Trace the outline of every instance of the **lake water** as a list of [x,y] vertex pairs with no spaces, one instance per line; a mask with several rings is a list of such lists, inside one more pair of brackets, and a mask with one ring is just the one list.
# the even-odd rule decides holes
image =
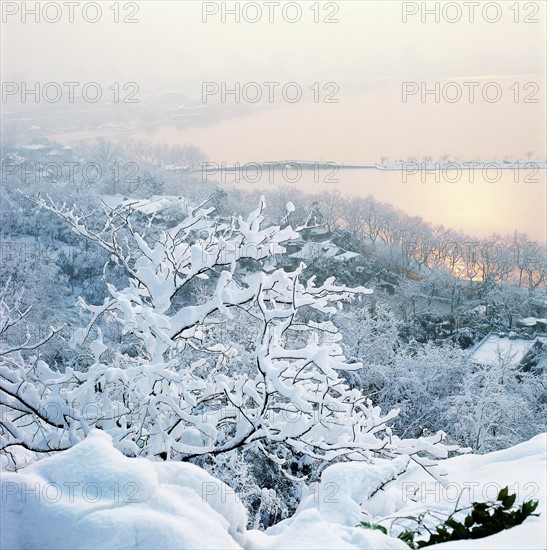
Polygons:
[[[210,125],[188,123],[186,127],[165,124],[148,131],[137,132],[131,136],[158,143],[191,144],[201,148],[216,166],[293,159],[354,163],[379,162],[383,156],[393,160],[429,156],[436,160],[446,153],[453,159],[480,159],[525,158],[525,151],[535,151],[532,158],[545,156],[544,100],[538,104],[516,104],[510,100],[492,104],[477,103],[470,104],[402,103],[398,86],[388,86],[363,95],[343,98],[338,104],[301,103],[255,109],[247,115],[226,119]],[[325,189],[336,189],[346,195],[373,195],[378,199],[435,224],[441,224],[481,237],[494,232],[505,234],[518,230],[529,234],[533,239],[546,240],[546,170],[516,170],[463,171],[459,178],[455,173],[405,175],[399,171],[341,170],[334,175],[331,170],[315,171],[304,168],[299,178],[295,171],[275,172],[273,180],[267,172],[256,180],[256,169],[239,172],[240,182],[234,182],[234,176],[226,175],[226,182],[248,187],[270,188],[277,185],[296,185],[306,191],[316,192]]]
[[441,171],[434,173],[419,172],[412,174],[416,169],[409,167],[407,171],[347,170],[301,168],[297,165],[281,170],[262,169],[261,177],[255,165],[249,164],[240,166],[236,171],[218,168],[210,166],[211,173],[203,174],[203,179],[220,181],[224,184],[250,188],[270,189],[276,186],[296,186],[307,192],[316,193],[325,190],[336,190],[345,195],[366,196],[370,194],[380,201],[389,203],[413,216],[421,216],[424,220],[456,229],[480,237],[496,232],[503,234],[518,230],[529,234],[531,238],[545,241],[545,216],[546,186],[545,169],[536,173],[532,170],[485,170]]

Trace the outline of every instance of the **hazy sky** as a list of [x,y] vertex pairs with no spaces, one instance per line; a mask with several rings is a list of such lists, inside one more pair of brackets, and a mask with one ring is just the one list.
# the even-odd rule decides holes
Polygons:
[[[274,23],[268,22],[268,8],[262,3],[240,2],[240,23],[227,13],[222,23],[222,9],[236,7],[234,2],[196,2],[186,1],[100,2],[102,12],[97,23],[84,22],[84,16],[95,18],[95,9],[83,10],[90,3],[81,1],[74,9],[74,23],[69,23],[69,9],[56,2],[62,9],[59,22],[49,23],[43,18],[55,19],[56,11],[51,7],[38,24],[30,13],[22,23],[23,7],[15,15],[9,15],[4,2],[2,33],[2,77],[4,81],[27,82],[99,82],[104,90],[114,83],[137,82],[141,101],[172,89],[199,96],[203,82],[241,82],[298,82],[305,94],[295,110],[277,92],[274,107],[287,110],[298,122],[297,135],[306,121],[316,127],[315,118],[329,116],[327,131],[335,132],[339,138],[365,146],[360,135],[374,136],[372,145],[379,143],[386,156],[434,153],[431,147],[462,156],[522,155],[526,149],[544,157],[545,137],[546,2],[482,2],[474,8],[473,23],[467,7],[460,1],[461,21],[451,24],[442,17],[456,18],[455,8],[442,8],[448,3],[426,2],[428,9],[440,5],[440,22],[436,24],[434,15],[413,14],[424,2],[375,1],[299,2],[302,17],[294,24],[285,20],[281,5],[272,7]],[[436,104],[432,95],[422,104],[419,99],[423,81],[427,87],[456,81],[464,95],[460,102]],[[334,81],[340,87],[335,97],[340,102],[321,111],[301,106],[313,97],[309,85]],[[486,83],[493,83],[502,90],[501,100],[490,104],[480,96]],[[405,103],[401,102],[402,82],[415,82],[420,90]],[[262,17],[256,24],[244,21],[257,13],[244,5],[261,5]],[[478,83],[474,104],[468,101],[466,81]],[[128,17],[138,23],[114,23],[113,3],[119,6],[119,18]],[[360,128],[349,127],[344,121],[355,116],[360,122]],[[340,21],[336,23],[314,23],[314,17],[330,18]],[[419,146],[423,136],[435,131],[435,137]],[[218,10],[203,22],[203,12]],[[519,101],[515,100],[514,83],[518,83]],[[531,92],[536,103],[524,103]],[[294,8],[285,17],[296,17]],[[403,12],[410,12],[404,24]],[[286,127],[292,128],[285,116]],[[318,138],[315,131],[310,141]]]
[[[137,24],[113,23],[115,13],[109,8],[114,2],[99,2],[103,13],[97,23],[85,23],[81,7],[74,7],[74,22],[70,24],[68,9],[63,9],[60,21],[35,23],[32,15],[22,24],[21,11],[14,15],[3,14],[7,21],[2,27],[2,73],[4,78],[72,80],[113,80],[130,79],[148,85],[152,82],[192,85],[199,89],[202,79],[255,81],[311,78],[323,81],[341,79],[361,84],[364,92],[383,80],[391,81],[497,75],[541,75],[545,69],[545,2],[529,3],[540,8],[534,16],[540,23],[515,23],[516,11],[509,8],[515,2],[500,2],[501,19],[494,23],[487,22],[482,14],[483,3],[475,9],[475,21],[471,24],[465,8],[458,23],[436,22],[428,15],[425,23],[420,22],[420,14],[409,15],[406,23],[402,23],[403,1],[358,1],[336,2],[338,23],[314,23],[313,2],[300,2],[302,13],[300,21],[293,23],[285,22],[280,6],[274,10],[275,23],[269,23],[264,5],[262,19],[256,23],[236,22],[227,14],[225,24],[221,20],[222,3],[233,8],[234,2],[203,3],[218,6],[219,13],[202,22],[202,3],[186,1],[138,1]],[[121,18],[131,15],[130,2],[119,2]],[[332,10],[322,1],[318,17],[325,18]],[[522,1],[518,19],[533,15]],[[496,15],[493,10],[485,14],[492,20]],[[48,18],[54,19],[55,12],[52,8]],[[87,13],[91,19],[95,12],[91,9]],[[449,9],[445,15],[455,17]]]
[[[463,158],[523,157],[525,151],[534,151],[535,158],[545,158],[546,138],[545,71],[546,63],[546,2],[492,2],[485,13],[485,1],[476,6],[472,23],[466,2],[425,2],[428,9],[440,5],[440,23],[431,14],[422,23],[421,2],[369,1],[299,2],[302,18],[293,24],[283,19],[282,2],[274,8],[274,23],[268,21],[268,8],[261,2],[262,17],[258,23],[245,22],[243,14],[253,17],[256,11],[240,1],[240,23],[228,14],[224,23],[221,18],[223,7],[234,8],[234,2],[149,1],[145,2],[100,2],[102,14],[96,23],[84,22],[81,2],[75,7],[73,24],[64,8],[57,23],[21,21],[21,11],[9,16],[4,5],[1,46],[2,80],[21,82],[100,82],[104,89],[115,82],[137,82],[141,101],[173,89],[197,97],[204,82],[298,82],[309,100],[290,105],[278,98],[269,110],[220,122],[211,127],[195,127],[174,131],[165,127],[151,136],[154,140],[192,143],[204,149],[215,162],[242,162],[278,158],[321,158],[342,162],[378,161],[381,156],[400,158],[448,153]],[[487,197],[475,208],[475,217],[488,212],[488,217],[510,230],[522,220],[533,219],[528,228],[537,237],[544,233],[545,174],[535,186],[516,185],[504,190],[506,204],[496,208]],[[477,82],[475,101],[435,101],[431,96],[421,103],[419,93],[401,101],[402,82],[456,84],[467,94],[464,82]],[[308,87],[315,82],[335,82],[339,87],[336,104],[313,104]],[[460,219],[462,200],[455,211],[454,200],[448,197],[422,211],[425,218],[444,209],[447,221]],[[118,4],[120,18],[132,16],[132,6],[138,6],[137,23],[115,23],[111,5]],[[487,103],[480,93],[489,82],[502,91],[501,99]],[[314,23],[316,13],[322,21],[331,14],[339,23]],[[204,4],[209,11],[219,10],[202,23]],[[459,5],[462,19],[452,24],[442,16],[454,19]],[[512,203],[518,210],[510,220]],[[405,24],[402,17],[405,10],[410,13]],[[475,218],[469,226],[481,226]],[[405,209],[404,199],[396,206]],[[87,17],[96,17],[93,8]],[[53,9],[46,16],[55,17]]]

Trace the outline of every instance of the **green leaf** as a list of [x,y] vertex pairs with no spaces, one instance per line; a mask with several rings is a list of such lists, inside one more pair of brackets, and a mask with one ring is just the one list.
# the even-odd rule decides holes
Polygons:
[[499,501],[503,501],[508,495],[508,487],[506,486],[500,490],[497,499]]
[[452,518],[449,518],[445,520],[445,525],[446,525],[454,529],[456,529],[461,525],[459,522]]
[[502,500],[502,504],[505,509],[510,509],[513,505],[516,499],[516,494],[512,494],[512,495],[505,496]]
[[[416,537],[424,536],[422,531],[407,529],[399,534],[398,538],[405,543],[413,550],[445,542],[466,539],[476,539],[485,537],[520,524],[530,515],[539,516],[533,513],[538,508],[538,501],[526,501],[517,508],[513,509],[517,494],[509,494],[508,487],[499,490],[498,499],[494,502],[473,502],[470,513],[461,522],[451,516],[436,527],[434,532],[430,532],[428,540],[415,540]],[[424,529],[424,517],[428,514],[427,510],[418,516],[406,516],[406,518],[415,521],[420,529]],[[362,521],[359,526],[371,529],[377,529],[388,535],[387,529],[383,526]]]
[[382,532],[387,535],[388,533],[387,529],[383,526],[378,524],[371,523],[364,521],[362,521],[356,526],[374,530],[378,530]]

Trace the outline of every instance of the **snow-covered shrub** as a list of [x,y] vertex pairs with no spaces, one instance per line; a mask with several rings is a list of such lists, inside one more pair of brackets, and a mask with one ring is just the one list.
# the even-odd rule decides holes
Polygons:
[[346,350],[351,359],[363,363],[363,369],[345,376],[352,387],[358,387],[383,409],[399,408],[399,413],[392,423],[395,431],[405,437],[418,437],[443,430],[449,441],[481,453],[508,447],[529,439],[544,430],[547,411],[545,376],[536,372],[526,372],[501,364],[497,366],[481,366],[471,362],[469,352],[446,340],[443,344],[408,342],[399,333],[401,323],[381,300],[372,307],[356,307],[341,318],[342,329],[346,337]]
[[470,447],[480,453],[488,452],[513,445],[528,439],[545,430],[547,415],[547,404],[546,381],[545,376],[523,371],[501,364],[493,366],[474,365],[468,369],[458,389],[451,398],[442,417],[445,423],[452,426],[453,439],[460,444]]

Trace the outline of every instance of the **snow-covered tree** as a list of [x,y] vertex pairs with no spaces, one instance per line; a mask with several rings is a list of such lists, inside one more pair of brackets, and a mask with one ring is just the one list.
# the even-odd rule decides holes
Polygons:
[[[345,360],[340,343],[341,337],[331,319],[344,302],[371,292],[364,288],[339,287],[331,277],[318,287],[312,278],[304,285],[301,281],[304,264],[291,272],[261,270],[264,261],[283,251],[283,244],[299,235],[290,227],[262,227],[264,202],[246,218],[219,219],[205,204],[192,210],[187,217],[169,229],[158,232],[150,224],[141,233],[134,228],[132,207],[106,208],[106,222],[98,229],[97,214],[83,214],[75,208],[58,207],[40,198],[38,204],[65,219],[76,233],[94,241],[110,253],[110,261],[104,266],[105,280],[113,270],[126,270],[129,284],[120,290],[107,283],[110,296],[100,305],[80,304],[91,316],[88,326],[75,334],[74,346],[88,342],[95,361],[84,373],[70,368],[57,373],[41,361],[31,369],[12,362],[3,365],[0,392],[5,416],[0,442],[3,449],[19,445],[38,452],[66,448],[84,436],[90,425],[108,431],[125,454],[187,460],[251,448],[282,465],[290,455],[301,454],[326,462],[343,459],[371,460],[376,456],[408,455],[426,467],[435,465],[428,456],[445,456],[450,448],[441,443],[444,433],[418,439],[398,439],[387,425],[397,416],[397,409],[383,415],[360,390],[349,386],[342,374],[360,369],[361,364]],[[231,319],[234,309],[248,319],[253,330],[247,360],[237,363],[236,346],[219,338],[218,327],[223,319]],[[135,343],[132,354],[104,342],[98,319],[120,323],[127,340]],[[202,292],[195,292],[202,281]]]

